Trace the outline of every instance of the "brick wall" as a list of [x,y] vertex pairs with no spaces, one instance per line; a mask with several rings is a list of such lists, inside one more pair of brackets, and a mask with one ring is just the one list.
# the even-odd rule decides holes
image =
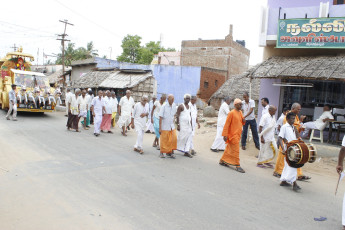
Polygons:
[[227,71],[203,67],[201,70],[200,84],[199,97],[204,100],[208,101],[211,96],[223,85],[226,79]]

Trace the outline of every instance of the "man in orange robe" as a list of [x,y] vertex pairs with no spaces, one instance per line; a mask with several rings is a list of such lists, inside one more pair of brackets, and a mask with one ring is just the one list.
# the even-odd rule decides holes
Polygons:
[[235,99],[234,104],[235,109],[232,110],[228,115],[223,130],[222,135],[227,145],[223,155],[220,160],[219,164],[225,166],[235,166],[237,171],[242,173],[246,173],[240,166],[239,152],[240,148],[239,145],[241,137],[242,128],[245,123],[245,121],[241,110],[242,106],[242,101],[239,99]]
[[[305,116],[301,116],[301,120],[299,119],[298,114],[300,113],[301,109],[301,105],[298,103],[294,103],[291,108],[291,112],[295,113],[296,114],[295,118],[294,125],[300,134],[302,130],[303,132],[302,123],[305,118]],[[280,177],[284,168],[284,157],[285,157],[282,153],[281,147],[280,149],[279,147],[279,151],[273,176]],[[298,180],[307,180],[311,178],[303,175],[302,170],[301,168],[298,168],[297,171]],[[286,118],[285,116],[283,123],[284,124],[286,124]]]

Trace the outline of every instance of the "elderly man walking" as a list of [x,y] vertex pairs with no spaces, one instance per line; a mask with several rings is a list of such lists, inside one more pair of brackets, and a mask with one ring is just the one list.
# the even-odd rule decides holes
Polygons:
[[80,132],[78,127],[79,119],[80,103],[79,96],[81,92],[80,88],[75,90],[75,95],[71,95],[73,96],[69,97],[68,106],[68,114],[67,129],[69,130],[74,129],[77,131],[75,132]]
[[13,111],[12,119],[13,121],[17,121],[16,114],[17,116],[17,104],[16,89],[16,85],[12,84],[12,89],[13,90],[9,91],[9,109],[7,114],[6,117],[7,120],[10,120],[10,116]]
[[211,151],[216,152],[225,150],[225,142],[222,135],[223,130],[228,114],[230,111],[229,106],[231,102],[231,101],[230,97],[225,97],[223,102],[219,110],[217,124],[217,132],[216,137],[211,147]]
[[101,90],[98,91],[98,96],[93,98],[92,105],[92,111],[94,123],[94,134],[97,138],[100,134],[100,128],[102,121],[102,116],[105,111],[104,101],[102,97],[103,95],[103,91]]
[[198,129],[200,129],[200,124],[197,117],[198,113],[197,106],[196,107],[197,96],[192,96],[190,101],[189,103],[191,114],[192,133],[192,135],[190,141],[190,145],[191,153],[193,156],[196,155],[196,152],[194,148],[194,144],[193,141],[195,134],[196,127],[198,126]]
[[148,102],[148,98],[147,96],[143,96],[141,100],[141,102],[136,103],[134,107],[131,124],[132,124],[131,127],[136,130],[137,134],[137,140],[135,145],[134,146],[134,151],[138,152],[142,155],[144,153],[142,145],[143,145],[143,137],[145,132],[147,119],[149,114],[149,107],[147,103]]
[[104,98],[103,97],[105,110],[102,119],[101,128],[101,132],[103,132],[107,131],[107,132],[112,134],[113,133],[111,130],[112,112],[112,111],[111,94],[109,90],[108,89],[105,93],[106,96]]
[[174,118],[177,111],[176,105],[174,102],[174,97],[171,93],[168,97],[168,103],[164,103],[161,108],[159,114],[160,119],[159,122],[160,144],[160,157],[164,159],[164,153],[166,153],[167,157],[174,158],[175,158],[174,153],[173,151],[177,149],[177,139],[175,126],[174,122]]
[[68,103],[70,100],[70,99],[73,95],[73,94],[70,89],[71,88],[67,88],[65,98],[66,111],[66,115],[64,116],[68,116],[69,114]]
[[250,126],[252,133],[255,145],[257,149],[260,149],[260,146],[258,134],[257,125],[254,112],[255,104],[254,100],[253,100],[249,98],[249,94],[250,93],[246,92],[243,95],[244,100],[242,101],[243,107],[244,118],[246,121],[245,125],[243,126],[242,139],[241,138],[242,145],[242,149],[246,151],[246,143],[248,131],[248,126]]
[[126,132],[127,125],[128,127],[131,123],[131,118],[132,110],[135,104],[133,99],[131,96],[131,92],[132,91],[128,90],[126,91],[126,95],[121,98],[119,105],[119,111],[118,109],[119,117],[118,123],[119,127],[123,130],[121,132],[123,136],[127,136]]
[[179,132],[177,140],[177,150],[178,150],[184,153],[184,156],[192,158],[193,157],[190,153],[190,146],[192,135],[191,113],[190,107],[189,104],[191,97],[189,94],[185,94],[184,97],[184,103],[180,105],[179,106],[177,110],[177,117],[176,115],[177,123],[177,129]]
[[220,160],[219,164],[223,166],[235,166],[236,171],[242,173],[246,173],[240,166],[239,150],[239,146],[242,130],[242,128],[245,123],[245,121],[241,110],[242,106],[242,101],[238,98],[234,100],[234,105],[235,109],[230,112],[227,117],[224,127],[222,135],[226,144],[227,142],[226,148],[222,157]]
[[276,124],[275,114],[277,110],[275,106],[270,105],[268,109],[268,113],[267,113],[261,118],[259,126],[260,140],[260,150],[259,152],[257,166],[262,168],[266,168],[266,166],[270,168],[273,168],[273,166],[270,162],[274,159],[275,156],[278,151],[277,149],[277,145],[275,140],[274,135]]
[[[148,119],[146,126],[146,133],[154,133],[154,128],[153,123],[151,119]],[[149,108],[149,114],[151,114],[154,106],[154,104],[156,101],[157,97],[154,95],[153,94],[152,99],[148,104]]]
[[151,121],[154,125],[155,137],[153,144],[153,147],[156,147],[158,151],[159,149],[160,151],[159,142],[160,135],[159,130],[159,116],[160,110],[163,104],[165,103],[166,99],[166,94],[162,94],[162,95],[159,101],[156,100],[154,104],[153,108],[150,115],[151,117]]

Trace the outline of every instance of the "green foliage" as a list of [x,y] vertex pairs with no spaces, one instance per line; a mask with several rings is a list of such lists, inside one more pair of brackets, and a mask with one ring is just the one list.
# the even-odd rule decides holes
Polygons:
[[167,49],[161,46],[160,42],[151,41],[145,44],[145,46],[141,46],[141,37],[137,35],[128,35],[122,40],[122,44],[121,46],[123,50],[122,54],[116,58],[118,61],[125,62],[143,64],[151,64],[155,54],[158,54],[159,52],[174,51],[176,50],[173,48],[167,48]]
[[[75,48],[75,44],[73,43],[68,43],[67,47],[65,47],[65,64],[66,66],[70,66],[72,61],[79,60],[81,60],[91,58],[97,56],[98,56],[98,50],[94,49],[94,45],[92,41],[90,42],[88,42],[86,48],[83,47]],[[56,61],[56,64],[62,64],[62,52],[58,54],[58,57]]]

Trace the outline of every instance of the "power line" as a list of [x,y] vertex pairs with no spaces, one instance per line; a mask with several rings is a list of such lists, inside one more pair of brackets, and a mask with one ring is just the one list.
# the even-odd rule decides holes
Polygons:
[[101,25],[91,20],[87,17],[84,16],[78,12],[70,8],[64,4],[57,0],[53,0],[55,1],[72,12],[86,20],[87,20],[100,28],[118,37],[123,37],[109,30],[105,27],[104,27]]
[[21,27],[26,29],[38,31],[46,33],[53,34],[52,32],[45,31],[34,28],[29,27],[25,26],[23,26],[16,24],[4,21],[0,21],[0,23],[3,23],[12,25],[17,27]]

